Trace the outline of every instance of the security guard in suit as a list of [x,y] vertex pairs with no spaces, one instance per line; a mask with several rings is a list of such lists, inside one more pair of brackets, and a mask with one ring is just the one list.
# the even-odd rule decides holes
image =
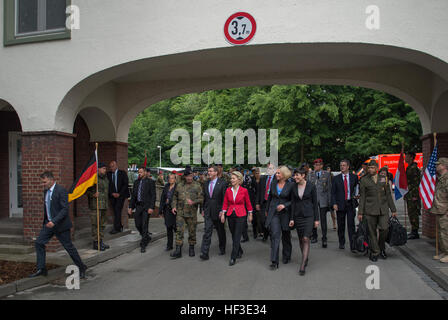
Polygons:
[[[322,247],[327,249],[327,212],[330,211],[331,204],[331,173],[323,170],[323,159],[316,159],[314,162],[314,171],[310,173],[308,177],[308,181],[313,184],[316,188],[318,205],[319,205],[320,216],[322,235]],[[317,228],[313,228],[313,233],[311,239],[312,243],[316,243],[318,237],[317,232]]]
[[[396,208],[392,197],[388,179],[387,177],[378,175],[378,164],[373,160],[368,163],[368,176],[361,179],[360,185],[360,200],[358,214],[359,222],[366,218],[367,222],[369,235],[369,245],[371,250],[370,255],[370,260],[376,262],[379,256],[384,259],[387,259],[385,248],[385,242],[388,234],[389,210],[391,210],[392,216],[396,216]],[[377,229],[379,232],[379,236],[377,236]]]

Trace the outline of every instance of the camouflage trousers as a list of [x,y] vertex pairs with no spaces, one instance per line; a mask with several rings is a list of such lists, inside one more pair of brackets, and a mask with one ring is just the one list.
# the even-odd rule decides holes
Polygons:
[[[92,232],[91,231],[93,241],[98,241],[97,230],[98,230],[97,223],[97,211],[95,210],[91,210],[90,213],[91,224]],[[104,239],[104,231],[107,218],[107,210],[101,210],[100,208],[99,213],[99,224],[100,240]]]
[[411,200],[406,200],[407,209],[408,213],[409,220],[412,228],[412,231],[418,231],[419,229],[419,217],[421,213],[421,205],[420,200],[415,200],[417,201]]
[[188,217],[180,216],[177,213],[176,218],[176,245],[183,245],[183,244],[185,225],[187,226],[189,235],[188,240],[189,244],[191,245],[195,245],[196,243],[196,233],[197,219],[197,215],[192,216],[194,217]]
[[437,236],[438,236],[439,249],[440,249],[439,253],[443,253],[447,255],[448,255],[448,214],[444,214],[446,215],[436,215],[436,219],[438,227],[438,232]]

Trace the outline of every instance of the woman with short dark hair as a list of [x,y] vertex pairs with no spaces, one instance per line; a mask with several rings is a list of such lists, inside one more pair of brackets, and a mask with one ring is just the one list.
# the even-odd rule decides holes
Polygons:
[[170,173],[169,175],[168,182],[164,187],[161,197],[160,201],[159,210],[160,214],[163,215],[165,221],[165,225],[167,229],[167,244],[166,251],[173,250],[173,241],[174,235],[176,231],[176,216],[172,213],[172,209],[171,205],[173,197],[176,187],[176,174]]

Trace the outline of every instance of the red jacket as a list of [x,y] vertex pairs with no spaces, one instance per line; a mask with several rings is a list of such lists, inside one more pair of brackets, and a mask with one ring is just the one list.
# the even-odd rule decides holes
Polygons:
[[253,209],[250,201],[249,194],[247,189],[240,186],[234,202],[233,196],[232,187],[228,188],[226,191],[223,203],[222,211],[227,211],[225,215],[230,216],[234,209],[236,214],[239,217],[243,217],[247,215],[247,211],[253,211]]

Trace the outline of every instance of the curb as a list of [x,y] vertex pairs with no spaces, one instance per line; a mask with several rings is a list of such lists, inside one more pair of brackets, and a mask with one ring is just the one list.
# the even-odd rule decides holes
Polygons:
[[[17,293],[26,290],[45,285],[64,276],[65,274],[66,267],[61,267],[48,271],[48,277],[26,278],[15,281],[15,282],[0,286],[0,299]],[[140,240],[136,240],[114,251],[112,250],[105,251],[98,255],[88,258],[83,261],[89,268],[104,262],[115,258],[126,253],[128,253],[134,250],[140,246]],[[166,237],[166,232],[162,232],[152,236],[150,243]]]
[[402,247],[398,246],[399,247],[396,247],[404,257],[405,257],[410,261],[417,266],[425,273],[443,289],[448,292],[448,281],[444,278],[447,277],[443,275],[438,272],[433,270],[433,269],[428,267],[418,259],[410,253],[409,254],[408,250]]

